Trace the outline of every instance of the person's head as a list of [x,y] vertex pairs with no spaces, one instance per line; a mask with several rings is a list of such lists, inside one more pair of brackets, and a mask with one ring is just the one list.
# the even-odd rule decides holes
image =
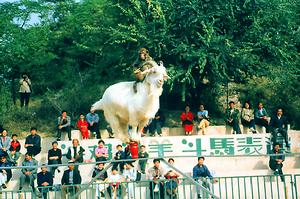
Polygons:
[[23,73],[22,76],[23,79],[27,79],[28,77],[29,76],[25,73]]
[[154,167],[159,168],[160,164],[160,159],[154,159],[153,161]]
[[247,109],[250,109],[251,105],[250,107],[250,102],[247,101],[245,102],[243,107]]
[[263,103],[259,102],[258,105],[258,109],[262,109],[263,107]]
[[102,170],[104,167],[104,163],[98,163],[97,165],[98,169]]
[[93,114],[95,113],[95,110],[94,109],[90,109],[90,113]]
[[147,151],[146,150],[146,149],[145,145],[141,145],[140,147],[140,151],[143,152]]
[[283,114],[283,109],[282,108],[278,108],[277,111],[277,116],[280,116],[280,118]]
[[25,156],[25,160],[28,161],[32,160],[32,155],[30,153],[26,153]]
[[62,117],[66,117],[67,116],[67,112],[68,111],[65,110],[61,111],[61,115]]
[[145,48],[141,48],[139,51],[139,58],[142,60],[146,60],[148,54],[148,50]]
[[48,170],[47,166],[44,164],[41,166],[41,171],[44,173],[46,173]]
[[6,156],[1,156],[0,159],[1,162],[3,163],[7,161],[7,160]]
[[58,147],[58,143],[59,142],[56,141],[52,142],[52,145],[53,149],[57,149]]
[[230,101],[229,104],[230,109],[234,109],[235,105],[236,104],[232,101]]
[[204,111],[204,104],[200,104],[199,106],[199,110],[202,111]]
[[69,170],[73,171],[75,167],[74,162],[69,162],[68,169],[69,167]]
[[118,151],[122,151],[122,147],[123,149],[122,144],[121,146],[120,144],[116,146],[116,148]]
[[279,143],[275,143],[273,146],[274,151],[278,152],[280,149],[280,144]]
[[84,120],[85,118],[84,114],[80,114],[80,120]]
[[112,173],[113,175],[117,175],[118,174],[118,170],[116,168],[112,168]]
[[36,135],[37,133],[37,128],[36,127],[32,127],[30,130],[31,135]]
[[16,135],[18,134],[12,134],[12,139],[13,141],[17,141],[18,136]]
[[3,129],[2,134],[3,137],[7,136],[8,132],[6,129]]
[[169,158],[168,161],[169,164],[173,165],[174,163],[174,159],[173,158]]
[[79,140],[77,139],[73,139],[72,143],[74,147],[77,147],[79,144]]
[[190,107],[191,106],[187,105],[185,107],[185,112],[189,112],[190,111]]
[[202,156],[200,157],[198,157],[198,163],[200,166],[204,164],[204,162],[205,158]]
[[103,148],[105,146],[105,142],[103,140],[99,140],[98,142],[98,146],[99,148]]

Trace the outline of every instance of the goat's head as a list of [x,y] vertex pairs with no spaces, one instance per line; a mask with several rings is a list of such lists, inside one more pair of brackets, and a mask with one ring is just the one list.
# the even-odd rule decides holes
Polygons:
[[146,74],[146,78],[145,81],[146,81],[152,85],[156,86],[158,88],[162,88],[164,81],[165,81],[170,78],[169,77],[167,74],[166,69],[163,65],[161,61],[159,65],[157,63],[153,61],[151,64],[153,67],[147,70],[143,71],[144,74]]

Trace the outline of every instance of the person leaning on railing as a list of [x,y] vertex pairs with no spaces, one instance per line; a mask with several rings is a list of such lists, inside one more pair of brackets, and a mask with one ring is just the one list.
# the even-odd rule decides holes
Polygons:
[[66,194],[69,193],[72,195],[75,195],[79,190],[82,179],[80,174],[79,170],[76,170],[74,166],[74,162],[70,161],[72,162],[69,162],[68,170],[64,171],[64,173],[61,181],[62,189],[61,194],[61,198],[64,199],[66,198]]
[[43,199],[47,199],[47,196],[49,191],[53,184],[53,177],[51,173],[49,172],[48,171],[47,167],[44,163],[41,168],[41,173],[40,171],[37,175],[37,181],[39,192],[43,194],[42,195]]
[[163,167],[160,166],[160,159],[154,159],[153,162],[154,166],[148,169],[148,179],[151,181],[149,186],[150,190],[150,197],[151,199],[155,198],[155,194],[158,192],[161,199],[164,199],[164,183],[160,180],[164,179],[164,176],[165,172],[163,168]]
[[93,178],[96,177],[102,171],[103,173],[99,175],[96,180],[96,197],[99,199],[102,197],[105,197],[105,193],[104,195],[105,189],[105,182],[107,181],[108,177],[107,171],[103,171],[104,169],[104,163],[98,163],[94,169],[92,176]]
[[[211,185],[210,181],[214,182],[218,182],[217,181],[216,179],[213,179],[213,177],[210,172],[206,165],[204,165],[204,162],[205,158],[203,157],[198,157],[198,163],[193,169],[193,178],[197,181],[204,187],[209,190],[211,189]],[[198,199],[201,198],[201,189],[197,188],[197,193]]]
[[282,182],[284,182],[284,178],[282,169],[283,167],[283,163],[285,159],[285,154],[284,156],[283,152],[280,148],[280,144],[279,143],[275,143],[273,146],[273,149],[271,155],[270,153],[269,167],[274,171],[274,175],[278,175],[279,173]]

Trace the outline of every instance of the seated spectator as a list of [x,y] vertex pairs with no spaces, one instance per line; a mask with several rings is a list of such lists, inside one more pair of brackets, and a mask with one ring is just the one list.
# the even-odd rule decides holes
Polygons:
[[66,132],[68,134],[68,138],[70,142],[72,140],[71,137],[71,120],[70,116],[68,116],[66,111],[64,109],[61,113],[61,116],[58,117],[57,122],[57,141],[60,141],[61,139],[61,134],[62,132]]
[[11,138],[7,136],[8,133],[6,129],[5,128],[2,132],[2,135],[0,139],[0,156],[8,156],[9,149],[10,149],[11,142]]
[[241,134],[241,131],[239,125],[239,110],[235,108],[235,103],[232,101],[230,101],[229,103],[229,107],[230,108],[226,109],[226,116],[225,120],[227,125],[232,127],[233,129],[233,134]]
[[104,163],[98,163],[96,167],[94,169],[92,176],[94,179],[97,175],[96,182],[96,197],[99,199],[102,197],[105,197],[105,193],[104,195],[105,189],[105,184],[103,184],[107,181],[108,177],[107,171],[104,171]]
[[80,114],[80,118],[77,123],[77,126],[80,131],[82,135],[82,139],[89,139],[89,136],[88,123],[85,119],[85,116],[82,114]]
[[[79,144],[79,143],[78,139],[73,139],[72,143],[73,145],[71,148],[70,146],[66,155],[66,158],[70,160],[71,162],[76,163],[82,163],[83,161],[83,152],[85,151]],[[75,165],[75,170],[78,170],[78,166],[80,165]]]
[[[61,149],[58,148],[58,144],[57,141],[53,141],[55,142],[52,142],[52,150],[51,148],[48,152],[48,165],[62,164],[62,160],[61,162],[62,157],[62,153]],[[54,179],[55,174],[55,170],[59,167],[55,166],[51,166],[50,168],[50,172],[52,175]],[[57,171],[60,172],[60,170]]]
[[150,187],[150,197],[151,199],[155,198],[155,193],[159,193],[160,198],[163,199],[164,199],[164,185],[162,181],[159,180],[163,179],[165,173],[164,169],[160,166],[160,160],[158,159],[154,159],[153,162],[154,166],[148,169],[148,180],[152,181],[150,183],[149,189]]
[[117,169],[116,168],[112,168],[112,172],[110,176],[109,176],[107,181],[109,182],[109,186],[108,186],[107,190],[109,194],[110,198],[115,198],[114,196],[116,195],[116,199],[117,198],[122,198],[122,187],[121,182],[123,182],[123,179],[121,175],[119,174]]
[[164,124],[165,118],[162,111],[159,109],[157,113],[156,113],[154,118],[151,121],[149,125],[149,132],[151,136],[154,136],[156,132],[160,137],[162,134],[162,128]]
[[31,135],[27,136],[25,142],[25,148],[27,149],[27,153],[32,154],[30,155],[35,156],[41,152],[41,138],[37,133],[37,128],[33,127],[32,126],[31,131],[30,129]]
[[25,181],[28,181],[30,185],[31,186],[34,193],[36,193],[36,190],[34,186],[34,181],[37,177],[37,170],[38,162],[34,159],[33,159],[31,154],[30,153],[26,153],[25,155],[25,159],[22,164],[22,166],[26,166],[26,168],[22,168],[21,171],[22,173],[20,177],[19,191],[21,192],[22,189],[24,185]]
[[135,198],[134,183],[136,180],[137,176],[137,172],[134,166],[131,162],[127,162],[126,164],[125,162],[125,169],[123,173],[123,177],[124,177],[126,182],[127,182],[126,186],[127,186],[128,197],[127,198],[133,199]]
[[105,142],[103,140],[99,140],[98,142],[98,146],[95,150],[96,162],[105,161],[107,161],[108,155],[108,150],[105,146]]
[[[167,172],[164,176],[167,180],[166,185],[166,189],[167,193],[170,197],[171,198],[177,198],[177,194],[179,181],[178,178],[179,178],[179,174],[178,174],[171,168],[167,168]],[[173,166],[174,164],[174,159],[172,158],[171,157],[168,161],[169,164]]]
[[190,107],[187,105],[186,104],[185,110],[186,111],[182,113],[180,117],[182,122],[182,125],[185,131],[185,135],[191,135],[193,130],[193,124],[194,116],[192,112],[190,111]]
[[[79,191],[81,182],[82,180],[79,170],[76,170],[73,163],[75,162],[69,162],[68,169],[69,170],[65,170],[61,181],[62,189],[61,193],[61,197],[62,199],[66,199],[66,194],[69,193],[70,193],[71,196],[73,196]],[[76,198],[78,198],[77,196]]]
[[7,187],[6,185],[10,180],[12,178],[11,163],[8,161],[6,156],[1,156],[0,159],[0,167],[2,167],[2,169],[0,171],[0,186],[4,189],[8,188]]
[[205,135],[206,133],[206,129],[209,125],[209,120],[208,111],[204,109],[204,105],[202,104],[200,104],[198,113],[197,114],[198,120],[198,124],[197,128],[201,131],[198,133],[202,133],[202,135]]
[[270,169],[274,171],[274,175],[278,175],[279,173],[282,182],[284,182],[284,178],[282,169],[283,167],[283,163],[285,159],[285,156],[281,150],[280,145],[279,143],[275,143],[273,146],[273,150],[270,154],[270,156],[269,165]]
[[[138,155],[138,158],[148,158],[149,156],[150,155],[146,152],[146,148],[145,145],[141,145],[140,147],[140,151]],[[144,159],[146,160],[139,160],[138,162],[141,172],[141,173],[145,174],[146,165],[148,161],[148,159]]]
[[9,156],[10,160],[15,167],[17,164],[17,162],[21,154],[20,152],[21,148],[21,144],[20,143],[17,139],[18,136],[15,134],[13,134],[12,137],[11,146],[10,144],[9,152]]
[[[126,154],[123,150],[123,149],[122,145],[117,145],[116,147],[117,151],[114,158],[116,160],[125,160],[126,158]],[[118,166],[119,167],[119,171],[122,173],[124,169],[124,162],[116,162],[114,163],[113,164],[113,168],[117,170],[118,170]]]
[[53,184],[53,175],[49,172],[48,171],[46,165],[42,165],[41,170],[42,171],[37,174],[37,182],[38,188],[40,192],[41,194],[42,192],[42,197],[43,199],[47,199],[47,197],[48,193],[51,188]]
[[270,126],[272,134],[272,142],[275,143],[277,142],[277,139],[278,133],[281,134],[285,141],[286,145],[286,146],[289,150],[290,147],[288,139],[288,123],[287,118],[283,115],[283,111],[280,107],[278,110],[277,108],[277,115],[273,117],[272,118],[270,122]]
[[270,118],[268,116],[266,109],[264,108],[262,103],[260,103],[262,102],[258,103],[258,109],[254,111],[256,112],[254,113],[255,119],[255,124],[261,126],[265,127],[266,129],[266,133],[269,133],[269,122]]
[[254,111],[255,110],[251,109],[250,104],[249,102],[245,102],[241,112],[241,122],[244,128],[246,127],[250,129],[253,132],[251,133],[256,133],[255,126],[254,115]]
[[[210,172],[206,165],[204,165],[204,162],[205,158],[203,157],[198,157],[198,163],[193,169],[193,177],[196,181],[200,183],[201,185],[209,190],[211,189],[210,182],[210,181],[217,182],[217,180],[213,180],[213,177]],[[203,197],[201,195],[201,189],[197,188],[197,191],[198,199]],[[207,198],[207,196],[206,194],[202,194],[203,196],[206,195],[203,198]]]
[[98,139],[101,139],[101,135],[99,131],[99,116],[98,114],[93,111],[95,110],[91,110],[90,113],[89,112],[86,116],[86,119],[88,123],[88,128],[92,134],[96,135],[97,140]]

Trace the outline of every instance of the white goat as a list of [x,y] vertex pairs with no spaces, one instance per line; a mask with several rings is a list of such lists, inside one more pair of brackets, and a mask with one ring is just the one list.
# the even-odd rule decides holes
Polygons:
[[[123,141],[127,142],[130,140],[135,141],[139,141],[141,136],[142,131],[145,125],[147,125],[150,119],[154,117],[159,108],[159,97],[162,93],[163,89],[162,87],[165,80],[169,78],[163,65],[158,65],[155,61],[150,61],[150,63],[153,67],[143,72],[145,75],[145,79],[141,82],[137,83],[137,92],[135,93],[133,88],[134,82],[122,82],[109,86],[105,91],[102,98],[99,101],[92,105],[91,110],[103,110],[106,121],[110,124],[115,135]],[[129,137],[128,130],[128,125],[132,126],[132,130]]]

